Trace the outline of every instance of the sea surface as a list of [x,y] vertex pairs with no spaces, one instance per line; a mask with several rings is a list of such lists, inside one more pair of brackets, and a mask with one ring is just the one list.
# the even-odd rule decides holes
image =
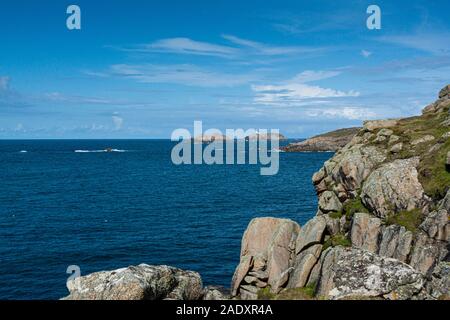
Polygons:
[[[142,263],[170,265],[197,271],[201,274],[205,285],[213,284],[229,287],[234,270],[239,261],[241,237],[251,218],[270,216],[293,219],[302,225],[316,213],[317,200],[311,181],[312,176],[333,153],[280,153],[280,171],[275,176],[260,176],[260,165],[175,165],[170,161],[171,150],[175,143],[168,140],[36,140],[32,141],[2,140],[0,144],[0,299],[57,299],[67,295],[66,281],[69,276],[66,272],[68,265],[79,265],[82,275],[97,271],[114,269]],[[108,147],[114,152],[103,152]]]

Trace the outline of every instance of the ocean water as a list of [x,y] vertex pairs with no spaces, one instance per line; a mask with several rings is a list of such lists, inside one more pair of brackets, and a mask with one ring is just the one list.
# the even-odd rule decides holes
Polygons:
[[[239,260],[241,238],[251,218],[269,216],[292,219],[303,224],[316,213],[317,200],[311,181],[312,176],[333,153],[280,153],[280,172],[274,176],[260,176],[258,165],[173,165],[170,158],[173,142],[164,140],[36,140],[32,141],[0,141],[0,299],[57,299],[67,295],[66,270],[69,265],[79,265],[82,275],[101,270],[108,270],[142,263],[153,264],[166,264],[197,271],[201,274],[205,285],[211,284],[229,287],[234,270]],[[99,152],[109,147],[117,152]]]

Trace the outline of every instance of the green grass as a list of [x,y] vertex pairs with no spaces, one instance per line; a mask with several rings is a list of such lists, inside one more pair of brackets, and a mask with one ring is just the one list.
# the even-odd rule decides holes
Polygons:
[[350,239],[349,239],[342,234],[336,234],[332,236],[327,240],[326,240],[322,248],[322,252],[323,251],[330,247],[340,246],[349,247],[351,246],[351,242]]
[[445,166],[447,154],[450,150],[450,140],[441,146],[441,148],[432,154],[429,154],[423,157],[418,169],[419,173],[419,179],[424,189],[425,193],[435,199],[440,199],[444,197],[450,185],[450,172],[447,171]]
[[260,300],[271,300],[275,299],[276,296],[277,295],[271,292],[270,291],[270,286],[267,286],[267,287],[260,289],[257,294],[257,299]]
[[270,292],[270,287],[263,288],[258,291],[258,300],[310,300],[314,299],[315,293],[315,284],[313,284],[308,286],[300,288],[291,288],[282,290],[279,294],[274,294]]
[[412,232],[416,232],[423,219],[422,213],[420,209],[416,209],[409,211],[402,211],[396,214],[389,215],[386,219],[386,225],[399,225],[404,227],[408,230]]
[[340,213],[341,216],[344,215],[346,216],[347,220],[351,220],[354,214],[360,212],[365,213],[369,213],[369,211],[364,205],[362,202],[360,197],[358,196],[357,198],[351,199],[344,203],[343,207]]
[[341,218],[343,214],[342,211],[337,211],[339,212],[333,211],[335,212],[331,212],[327,215],[330,217],[334,219],[339,219]]
[[340,129],[322,134],[315,136],[314,137],[314,138],[319,137],[335,137],[333,138],[343,137],[351,135],[356,135],[362,129],[359,127],[353,127],[351,128],[346,128]]

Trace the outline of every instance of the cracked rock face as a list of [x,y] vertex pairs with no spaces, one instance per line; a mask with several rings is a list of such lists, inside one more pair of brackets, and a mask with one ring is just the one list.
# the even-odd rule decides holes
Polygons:
[[423,289],[424,281],[423,275],[412,268],[412,267],[395,259],[385,258],[364,250],[350,248],[334,247],[327,255],[329,261],[325,258],[321,276],[326,283],[319,285],[319,295],[323,295],[332,299],[340,299],[353,296],[366,297],[382,297],[388,299],[410,299],[417,294]]
[[295,242],[300,231],[300,226],[291,220],[287,219],[265,218],[255,218],[249,224],[243,236],[242,242],[240,263],[237,267],[232,280],[232,296],[240,294],[242,299],[256,299],[258,289],[270,286],[273,291],[277,291],[287,281],[295,252]]
[[380,218],[385,218],[391,211],[398,212],[404,210],[408,211],[420,207],[424,199],[424,190],[418,179],[418,174],[416,167],[418,164],[418,158],[410,158],[412,159],[397,160],[386,164],[375,170],[368,178],[363,185],[361,197],[364,204],[373,211],[374,214]]
[[109,271],[98,272],[77,278],[68,282],[68,287],[70,294],[63,299],[68,300],[157,300],[161,299],[184,300],[196,300],[202,297],[203,293],[202,282],[200,275],[196,272],[183,270],[167,266],[153,266],[142,264],[141,265]]

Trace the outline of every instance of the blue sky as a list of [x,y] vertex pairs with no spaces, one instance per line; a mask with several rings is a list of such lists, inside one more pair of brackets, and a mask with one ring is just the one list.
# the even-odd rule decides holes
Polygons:
[[[450,1],[357,1],[266,1],[172,1],[52,1],[48,0],[30,1],[1,1],[0,11],[0,138],[168,138],[173,130],[179,128],[192,128],[194,120],[202,120],[204,128],[276,128],[289,137],[305,137],[336,128],[359,125],[366,119],[407,116],[417,114],[427,104],[435,100],[439,89],[450,82]],[[82,13],[82,29],[70,31],[66,28],[66,8],[71,4],[79,5]],[[382,15],[382,30],[370,30],[366,28],[367,8],[371,4],[379,5]]]

